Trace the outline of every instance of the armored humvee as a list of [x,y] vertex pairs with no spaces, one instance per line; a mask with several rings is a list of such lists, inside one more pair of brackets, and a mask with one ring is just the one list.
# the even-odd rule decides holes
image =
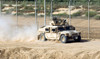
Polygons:
[[38,40],[45,41],[49,39],[52,40],[58,40],[62,42],[62,43],[66,43],[69,42],[70,39],[74,39],[76,41],[81,41],[81,32],[76,31],[75,28],[76,27],[72,27],[74,26],[67,24],[69,23],[65,21],[67,20],[61,19],[59,19],[55,17],[53,18],[53,22],[51,22],[49,26],[45,26],[41,27],[38,31]]

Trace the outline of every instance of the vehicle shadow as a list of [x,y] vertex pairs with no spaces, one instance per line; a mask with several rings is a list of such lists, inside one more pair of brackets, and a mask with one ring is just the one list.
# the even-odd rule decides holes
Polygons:
[[70,43],[83,43],[91,41],[92,40],[84,39],[83,39],[79,42],[75,42],[74,40],[67,42]]

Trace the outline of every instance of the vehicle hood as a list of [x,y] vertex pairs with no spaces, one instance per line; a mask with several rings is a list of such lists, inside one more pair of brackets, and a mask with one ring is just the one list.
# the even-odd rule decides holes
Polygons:
[[81,33],[75,30],[69,30],[67,31],[62,31],[59,33],[64,34],[68,33],[69,35]]

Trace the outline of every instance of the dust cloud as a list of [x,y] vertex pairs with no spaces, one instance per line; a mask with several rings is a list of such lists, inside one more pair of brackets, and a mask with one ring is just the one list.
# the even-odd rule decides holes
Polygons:
[[12,19],[12,16],[2,15],[4,16],[0,16],[0,40],[2,41],[6,41],[4,40],[9,41],[29,41],[33,40],[36,36],[36,31],[37,33],[36,26],[33,24],[29,26],[25,25],[27,26],[19,27],[17,25],[17,21],[16,21]]

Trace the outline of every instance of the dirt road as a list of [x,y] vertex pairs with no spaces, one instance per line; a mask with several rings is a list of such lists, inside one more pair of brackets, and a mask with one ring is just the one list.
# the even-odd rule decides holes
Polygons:
[[100,59],[100,41],[96,40],[94,41],[90,41],[84,40],[81,42],[71,42],[66,44],[55,42],[49,41],[45,42],[37,41],[33,40],[35,41],[27,42],[1,42],[0,45],[0,59]]

